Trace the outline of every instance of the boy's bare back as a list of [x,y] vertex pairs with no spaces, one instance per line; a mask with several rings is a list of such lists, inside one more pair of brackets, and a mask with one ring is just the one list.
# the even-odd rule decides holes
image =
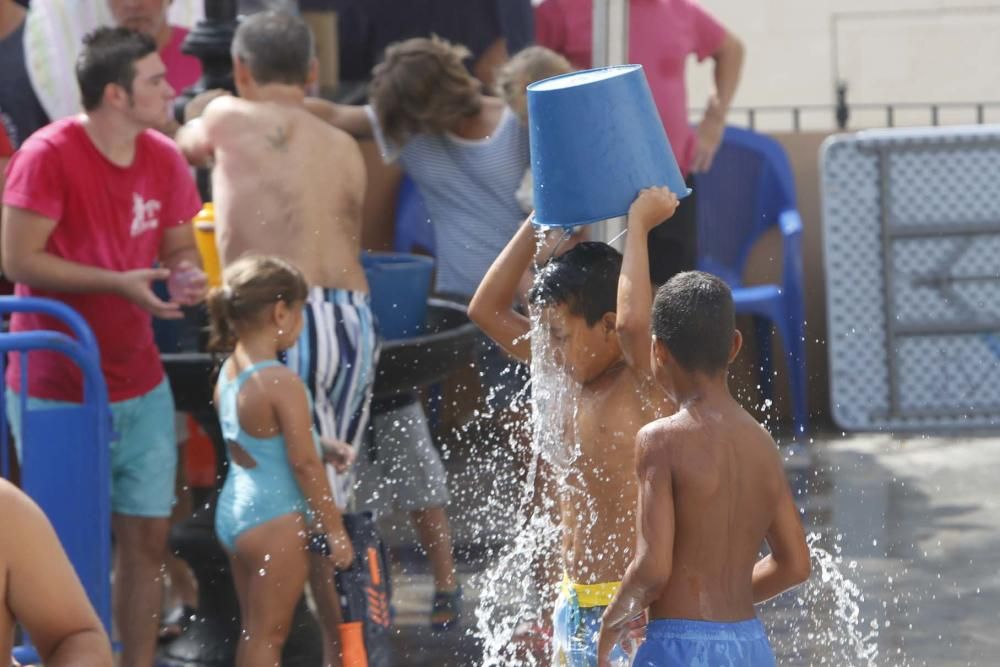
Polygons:
[[713,404],[697,400],[674,415],[646,426],[638,436],[638,455],[647,465],[646,481],[656,484],[668,481],[674,502],[672,516],[650,516],[645,519],[652,522],[674,521],[673,562],[670,579],[650,607],[650,617],[734,621],[753,618],[755,597],[751,578],[764,541],[786,531],[774,531],[776,519],[786,519],[789,509],[797,517],[775,443],[765,429],[730,397]]
[[368,291],[360,261],[362,206],[366,184],[366,173],[361,153],[354,139],[315,117],[299,105],[265,102],[253,102],[229,96],[213,101],[205,112],[205,120],[216,155],[213,183],[217,241],[223,265],[228,265],[244,254],[264,252],[281,256],[301,268],[311,286]]

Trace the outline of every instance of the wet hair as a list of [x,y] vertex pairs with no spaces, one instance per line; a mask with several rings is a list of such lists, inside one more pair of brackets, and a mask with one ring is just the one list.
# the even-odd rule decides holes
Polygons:
[[667,347],[680,366],[687,371],[714,374],[727,369],[735,327],[735,313],[731,291],[724,281],[713,275],[698,271],[689,271],[675,275],[657,290],[653,304],[651,328],[654,336]]
[[123,88],[131,95],[136,72],[134,63],[149,55],[157,52],[156,42],[151,36],[122,27],[103,27],[95,30],[86,35],[83,41],[83,48],[76,61],[75,72],[81,95],[82,106],[87,112],[100,108],[107,84],[117,84]]
[[496,88],[499,95],[508,105],[517,110],[526,93],[526,85],[558,75],[572,72],[574,68],[564,56],[545,47],[539,46],[530,46],[520,51],[497,70]]
[[552,258],[540,269],[528,294],[529,303],[533,306],[549,307],[565,304],[572,315],[583,317],[588,326],[593,326],[607,313],[617,312],[617,288],[622,262],[622,255],[610,245],[599,242],[584,242],[575,246],[562,255]]
[[383,62],[375,66],[369,92],[370,99],[383,132],[392,143],[401,146],[411,137],[421,134],[443,134],[463,118],[477,114],[481,108],[481,84],[469,72],[463,62],[471,55],[466,48],[433,36],[429,38],[414,38],[387,46]]
[[280,301],[290,305],[304,301],[308,293],[307,283],[302,273],[294,265],[278,257],[255,255],[249,255],[241,258],[226,268],[223,274],[223,286],[212,289],[208,296],[207,303],[210,320],[210,333],[209,348],[216,351],[227,351],[234,347],[241,327],[254,323],[264,310]]
[[285,13],[271,11],[254,14],[242,19],[233,38],[231,49],[232,56],[247,66],[256,84],[275,84],[305,85],[308,79],[314,51],[314,37],[308,25],[300,17]]

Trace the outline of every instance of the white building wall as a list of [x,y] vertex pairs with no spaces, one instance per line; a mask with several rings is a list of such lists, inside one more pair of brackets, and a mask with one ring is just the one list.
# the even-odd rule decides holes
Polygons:
[[[851,104],[993,102],[998,106],[986,109],[986,121],[1000,122],[1000,3],[971,0],[702,0],[700,1],[745,42],[748,51],[743,80],[735,104],[738,108],[835,103],[835,76],[849,83],[848,99]],[[700,107],[709,89],[710,67],[692,62],[689,66],[690,105]],[[819,129],[831,127],[833,120],[830,111],[803,112],[802,125]],[[790,125],[790,114],[760,112],[757,116],[758,125],[775,129]],[[917,110],[896,110],[895,121],[900,124],[929,123],[929,110]],[[940,122],[974,122],[976,109],[941,109]],[[852,126],[884,123],[885,111],[862,112],[856,109],[852,114]]]

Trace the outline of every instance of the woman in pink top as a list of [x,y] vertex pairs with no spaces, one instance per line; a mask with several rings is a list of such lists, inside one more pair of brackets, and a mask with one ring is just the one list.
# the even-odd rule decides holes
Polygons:
[[156,40],[159,53],[167,70],[167,81],[178,94],[196,82],[201,76],[201,63],[197,58],[182,53],[180,48],[189,30],[185,28],[168,24],[168,10],[172,0],[108,0],[108,6],[117,25],[148,34]]
[[[629,7],[629,62],[642,64],[675,156],[685,176],[709,169],[722,137],[726,115],[739,81],[744,49],[740,41],[694,0],[631,0]],[[535,10],[537,42],[564,55],[578,68],[591,68],[592,30],[592,0],[545,0]],[[678,272],[696,268],[696,250],[695,195],[683,200],[669,225],[661,225],[650,235],[650,256],[652,276],[656,283],[662,283]],[[693,54],[700,60],[711,57],[714,61],[715,92],[709,97],[704,117],[695,129],[688,122],[685,70],[687,58]]]

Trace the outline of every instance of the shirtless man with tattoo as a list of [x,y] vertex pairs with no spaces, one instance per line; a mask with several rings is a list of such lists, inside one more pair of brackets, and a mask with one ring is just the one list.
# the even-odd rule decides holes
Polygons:
[[[368,419],[378,346],[365,274],[360,262],[362,205],[367,180],[362,155],[353,137],[308,113],[304,104],[306,87],[315,79],[317,68],[311,31],[299,17],[269,12],[252,15],[241,22],[231,46],[237,97],[225,96],[210,101],[201,117],[184,124],[176,138],[191,164],[213,167],[212,179],[217,245],[223,268],[246,254],[279,255],[299,267],[310,285],[303,330],[297,343],[282,360],[302,377],[314,399],[314,421],[329,457],[350,460],[360,444]],[[352,484],[351,473],[340,474],[328,465],[334,499],[343,508]],[[324,559],[317,560],[324,584],[329,584],[330,573]],[[313,578],[314,593],[319,582]]]

